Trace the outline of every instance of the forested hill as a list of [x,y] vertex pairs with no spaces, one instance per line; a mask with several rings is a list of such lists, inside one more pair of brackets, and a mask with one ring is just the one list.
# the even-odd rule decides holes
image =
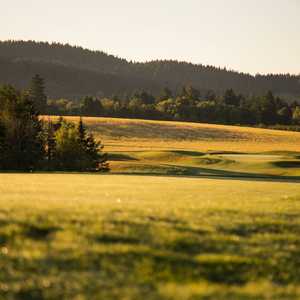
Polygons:
[[21,89],[27,88],[32,77],[36,74],[41,75],[46,81],[46,94],[51,98],[61,98],[78,99],[87,95],[98,96],[124,95],[129,94],[137,88],[144,89],[148,89],[152,91],[156,91],[160,90],[160,86],[155,82],[138,78],[133,79],[128,77],[109,73],[98,72],[66,65],[59,63],[48,62],[35,59],[34,60],[21,58],[4,58],[0,56],[0,84],[10,84]]
[[[204,91],[211,90],[220,93],[229,88],[233,88],[237,92],[247,95],[252,94],[262,94],[271,89],[275,94],[293,99],[300,97],[300,76],[286,75],[260,75],[254,76],[209,66],[197,65],[185,62],[169,61],[155,61],[144,63],[135,63],[98,51],[92,51],[78,47],[56,43],[52,44],[42,42],[26,41],[2,41],[0,45],[0,83],[11,83],[21,88],[25,86],[33,75],[38,73],[45,78],[47,85],[47,92],[50,97],[80,97],[84,95],[103,95],[110,96],[114,94],[120,95],[129,94],[138,89],[144,89],[154,94],[158,94],[162,88],[167,86],[175,91],[187,84]],[[222,55],[222,49],[219,54]]]

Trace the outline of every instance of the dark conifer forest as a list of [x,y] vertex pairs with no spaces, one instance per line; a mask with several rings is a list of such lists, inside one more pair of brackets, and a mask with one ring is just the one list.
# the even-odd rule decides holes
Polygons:
[[[92,51],[78,47],[56,43],[49,43],[30,41],[2,41],[0,45],[0,84],[12,84],[19,88],[25,88],[32,77],[36,74],[40,74],[47,82],[46,90],[49,98],[61,98],[78,99],[87,95],[101,97],[108,97],[117,96],[121,98],[126,98],[137,90],[145,90],[153,95],[158,96],[163,88],[168,87],[173,93],[177,93],[186,85],[192,86],[204,94],[212,90],[219,96],[229,89],[233,89],[237,93],[247,96],[260,96],[265,94],[270,90],[276,95],[292,101],[300,99],[300,76],[287,74],[251,75],[211,66],[197,65],[189,63],[176,61],[154,61],[143,63],[130,62],[120,58],[98,51]],[[222,55],[222,48],[219,53]]]

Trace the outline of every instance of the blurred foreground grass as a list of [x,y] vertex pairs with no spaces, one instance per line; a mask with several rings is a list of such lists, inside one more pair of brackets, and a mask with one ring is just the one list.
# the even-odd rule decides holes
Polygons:
[[7,299],[194,299],[300,299],[300,185],[295,183],[234,180],[108,175],[68,174],[0,174],[0,299]]

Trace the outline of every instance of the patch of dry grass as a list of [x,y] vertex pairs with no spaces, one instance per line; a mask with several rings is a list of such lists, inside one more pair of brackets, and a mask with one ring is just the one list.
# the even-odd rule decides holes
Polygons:
[[[298,151],[300,148],[300,132],[293,132],[234,126],[182,122],[156,121],[129,119],[105,118],[101,118],[85,117],[84,122],[93,132],[97,138],[103,141],[106,151],[123,151],[146,150],[162,150],[177,149],[205,151],[211,150],[226,151],[251,152],[278,151],[282,150],[289,151]],[[79,117],[66,117],[68,120],[77,121]]]

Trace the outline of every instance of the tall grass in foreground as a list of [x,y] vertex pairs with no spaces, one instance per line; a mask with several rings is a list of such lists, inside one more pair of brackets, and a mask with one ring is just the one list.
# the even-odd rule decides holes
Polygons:
[[293,183],[233,180],[190,179],[109,175],[65,174],[0,174],[0,299],[176,299],[180,300],[191,299],[300,299],[300,185]]

